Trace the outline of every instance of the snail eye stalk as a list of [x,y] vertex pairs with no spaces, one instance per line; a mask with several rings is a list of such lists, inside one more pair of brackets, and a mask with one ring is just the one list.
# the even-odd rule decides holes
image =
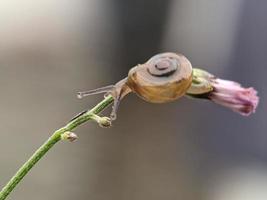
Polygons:
[[[111,120],[115,120],[116,118],[119,105],[122,98],[132,91],[128,86],[127,83],[127,78],[125,78],[117,83],[116,85],[111,85],[95,89],[87,91],[78,92],[77,97],[80,99],[84,97],[93,95],[98,94],[105,93],[105,97],[108,97],[106,96],[110,95],[113,97],[114,101],[112,109],[110,116]],[[80,113],[72,119],[72,120],[83,114],[84,113]]]
[[80,99],[85,98],[83,97],[94,95],[96,94],[107,93],[113,90],[115,86],[114,85],[110,85],[108,86],[107,86],[91,90],[87,91],[78,92],[77,97]]

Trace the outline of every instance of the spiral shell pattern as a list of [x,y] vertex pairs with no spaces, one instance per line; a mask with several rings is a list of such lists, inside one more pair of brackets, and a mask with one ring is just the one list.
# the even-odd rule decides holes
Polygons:
[[180,64],[178,60],[173,58],[174,57],[166,57],[157,56],[153,57],[148,61],[147,70],[150,75],[157,77],[167,77],[173,74],[180,66]]
[[162,103],[172,101],[184,95],[186,91],[190,86],[192,81],[192,68],[191,64],[187,58],[180,54],[170,53],[164,53],[153,56],[145,63],[137,66],[133,68],[129,71],[127,84],[132,90],[134,92],[142,98],[147,101],[157,103]]

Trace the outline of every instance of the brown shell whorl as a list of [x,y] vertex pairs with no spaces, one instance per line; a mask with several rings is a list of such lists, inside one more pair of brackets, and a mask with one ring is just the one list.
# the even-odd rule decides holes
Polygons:
[[163,57],[159,55],[157,55],[153,57],[147,62],[147,70],[150,75],[158,77],[167,77],[171,75],[177,70],[180,65],[179,61],[176,59],[172,57],[167,56]]
[[192,68],[191,64],[188,59],[184,56],[180,54],[172,53],[161,53],[150,58],[146,63],[138,65],[133,68],[129,71],[127,82],[128,87],[139,96],[145,100],[149,102],[160,103],[169,102],[179,98],[185,94],[187,90],[190,86],[192,81]]

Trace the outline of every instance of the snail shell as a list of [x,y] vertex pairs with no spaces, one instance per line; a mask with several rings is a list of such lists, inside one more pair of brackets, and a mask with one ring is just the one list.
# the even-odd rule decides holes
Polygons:
[[149,102],[156,103],[162,103],[174,101],[184,95],[191,84],[192,80],[192,67],[190,61],[184,56],[180,54],[170,53],[163,53],[154,56],[145,63],[137,66],[133,68],[129,71],[127,82],[127,86],[140,97],[145,100]]

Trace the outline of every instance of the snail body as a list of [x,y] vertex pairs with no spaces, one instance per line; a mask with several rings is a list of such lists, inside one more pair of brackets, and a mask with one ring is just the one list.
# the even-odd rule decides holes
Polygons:
[[184,56],[180,54],[170,53],[162,53],[156,55],[149,59],[146,63],[137,65],[131,69],[128,74],[128,77],[120,81],[116,84],[84,92],[79,92],[77,97],[81,98],[85,96],[96,94],[103,93],[111,94],[114,99],[114,104],[113,109],[111,115],[111,119],[115,119],[117,110],[120,102],[122,98],[131,92],[135,93],[141,98],[148,102],[155,103],[164,103],[173,101],[183,96],[186,92],[190,86],[192,82],[192,76],[193,72],[191,64],[189,60]]

